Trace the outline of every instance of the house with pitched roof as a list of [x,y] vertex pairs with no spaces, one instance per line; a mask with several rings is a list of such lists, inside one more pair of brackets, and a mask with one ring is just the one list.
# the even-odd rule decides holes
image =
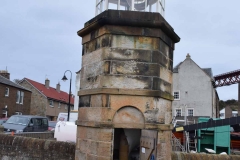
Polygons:
[[199,117],[207,117],[214,118],[218,117],[219,113],[219,106],[218,108],[219,98],[217,92],[213,85],[213,80],[214,82],[212,70],[211,68],[202,68],[197,65],[191,58],[188,53],[185,60],[174,67],[173,72],[173,92],[174,100],[172,103],[172,110],[173,116],[175,116],[179,119],[184,119],[184,115],[188,119],[195,120]]
[[[59,113],[62,112],[68,112],[69,94],[65,92],[60,90],[60,86],[59,82],[56,86],[56,88],[50,87],[50,80],[46,79],[44,84],[35,81],[28,78],[25,78],[19,82],[19,84],[32,91],[31,101],[30,114],[33,115],[37,115],[44,116],[48,117],[49,120],[56,120]],[[71,110],[73,110],[74,102],[74,97],[75,96],[71,95],[70,106]]]
[[31,96],[32,92],[28,89],[20,85],[15,83],[10,80],[10,73],[9,73],[6,71],[1,70],[0,73],[0,108],[1,112],[0,117],[3,118],[18,114],[19,115],[29,115],[30,113]]

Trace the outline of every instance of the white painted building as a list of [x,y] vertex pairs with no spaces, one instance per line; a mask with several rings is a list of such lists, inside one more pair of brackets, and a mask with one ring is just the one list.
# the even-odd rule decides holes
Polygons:
[[173,70],[173,90],[174,100],[172,104],[172,109],[173,116],[182,117],[186,116],[190,117],[199,117],[204,116],[212,118],[218,117],[218,102],[219,100],[216,89],[213,86],[213,77],[211,68],[206,68],[204,69],[199,67],[191,58],[188,53],[185,60],[177,65]]
[[79,99],[78,92],[80,89],[80,75],[81,71],[80,69],[77,73],[76,71],[75,87],[75,96],[76,94],[74,101],[74,110],[78,110],[79,103]]

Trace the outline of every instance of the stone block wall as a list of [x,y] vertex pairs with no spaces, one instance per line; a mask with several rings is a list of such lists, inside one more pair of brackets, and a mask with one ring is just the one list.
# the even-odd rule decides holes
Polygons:
[[[82,54],[82,62],[79,97],[79,111],[77,124],[78,126],[77,137],[76,160],[80,157],[87,159],[91,158],[109,160],[120,155],[124,152],[128,157],[134,148],[128,150],[124,144],[139,146],[147,148],[145,155],[140,155],[144,160],[145,156],[150,156],[153,150],[155,156],[164,154],[164,159],[170,159],[171,148],[170,144],[171,126],[171,101],[173,100],[172,91],[172,72],[174,44],[180,40],[171,27],[160,14],[154,13],[122,11],[109,10],[100,14],[86,23],[84,28],[79,31],[78,35],[82,37],[82,43],[83,47]],[[108,131],[111,136],[106,139],[102,140],[87,136],[99,131],[99,133]],[[146,132],[150,138],[142,137],[140,135],[136,138],[135,133]],[[96,144],[105,148],[100,151],[95,151]],[[151,148],[145,145],[151,140]],[[87,131],[86,137],[81,135]],[[156,139],[157,146],[153,143]],[[169,152],[164,151],[169,148]],[[125,135],[128,137],[126,141]]]
[[78,140],[76,148],[76,160],[84,160],[93,159],[110,160],[112,156],[112,149],[113,129],[96,128],[84,127],[79,127],[78,130],[77,140]]
[[0,159],[9,160],[18,160],[22,159],[23,160],[73,160],[75,156],[75,143],[59,142],[51,140],[47,140],[32,138],[13,136],[2,134],[0,134]]
[[30,84],[25,80],[24,80],[20,82],[20,85],[23,86],[28,89],[32,91],[31,100],[30,114],[33,115],[46,116],[46,109],[47,103],[47,99],[42,93],[41,95],[37,89],[36,89]]

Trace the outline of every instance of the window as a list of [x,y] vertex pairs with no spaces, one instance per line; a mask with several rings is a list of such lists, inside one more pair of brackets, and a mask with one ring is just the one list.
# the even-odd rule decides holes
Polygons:
[[21,91],[17,91],[17,94],[16,103],[21,104],[23,104],[24,94],[25,93]]
[[180,100],[180,92],[179,91],[175,91],[174,94],[174,100]]
[[188,115],[189,116],[194,116],[194,110],[192,109],[187,109],[188,113],[187,111]]
[[238,113],[232,113],[232,117],[237,117],[238,115]]
[[68,105],[65,105],[65,110],[69,109],[68,108]]
[[58,108],[61,108],[61,103],[59,101]]
[[175,113],[176,117],[177,117],[181,116],[182,110],[180,109],[176,109],[176,115]]
[[5,92],[5,96],[8,97],[9,95],[9,88],[6,87]]
[[53,107],[54,105],[53,100],[49,100],[49,105]]
[[43,118],[45,119],[39,118],[32,118],[31,121],[31,123],[33,123],[35,127],[46,126],[48,126],[48,122],[47,119]]
[[20,92],[20,104],[24,104],[23,103],[24,92]]
[[74,106],[71,106],[71,110],[74,110]]

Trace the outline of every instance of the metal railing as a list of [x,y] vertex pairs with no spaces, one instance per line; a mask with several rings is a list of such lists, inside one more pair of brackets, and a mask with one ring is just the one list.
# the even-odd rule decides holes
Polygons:
[[171,140],[172,146],[172,150],[175,151],[179,151],[180,148],[180,151],[185,152],[185,149],[183,145],[182,146],[180,140],[176,138],[174,134],[172,132],[172,142]]

